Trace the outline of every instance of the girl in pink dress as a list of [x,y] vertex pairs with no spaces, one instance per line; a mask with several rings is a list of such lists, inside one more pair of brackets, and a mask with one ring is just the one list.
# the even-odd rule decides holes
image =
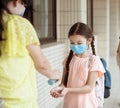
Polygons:
[[[51,95],[56,98],[63,96],[64,96],[64,103],[63,108],[98,108],[98,103],[95,92],[95,87],[97,79],[103,76],[104,72],[104,69],[101,62],[99,57],[95,55],[94,38],[91,30],[86,24],[78,22],[79,23],[76,23],[71,27],[68,35],[70,42],[70,52],[68,56],[64,61],[63,66],[64,66],[64,70],[63,74],[62,83],[61,82],[60,86],[56,87],[51,90]],[[91,68],[89,68],[89,63],[91,56],[92,58]],[[90,53],[90,44],[91,46],[91,47],[93,55],[91,54]]]

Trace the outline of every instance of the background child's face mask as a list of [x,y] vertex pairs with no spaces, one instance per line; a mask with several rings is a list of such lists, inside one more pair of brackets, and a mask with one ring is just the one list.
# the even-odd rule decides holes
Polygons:
[[87,45],[86,44],[82,44],[78,45],[70,44],[70,48],[73,52],[77,54],[81,54],[85,52],[87,49]]

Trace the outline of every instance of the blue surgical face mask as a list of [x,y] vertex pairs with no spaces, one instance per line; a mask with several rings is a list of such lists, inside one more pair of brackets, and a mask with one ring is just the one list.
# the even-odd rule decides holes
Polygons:
[[19,15],[22,16],[23,16],[25,12],[26,8],[24,7],[21,14]]
[[77,54],[81,54],[85,52],[87,49],[87,45],[85,44],[76,45],[74,44],[70,44],[70,48],[73,52]]

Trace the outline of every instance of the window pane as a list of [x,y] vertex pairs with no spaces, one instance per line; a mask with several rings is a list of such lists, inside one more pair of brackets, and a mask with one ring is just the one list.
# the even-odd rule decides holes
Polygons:
[[55,34],[56,36],[55,31],[56,31],[55,28],[56,28],[55,25],[56,21],[55,23],[56,20],[55,19],[56,15],[55,17],[55,0],[35,0],[33,6],[34,10],[35,10],[34,12],[33,23],[40,39],[45,39],[43,40],[48,39],[55,39]]

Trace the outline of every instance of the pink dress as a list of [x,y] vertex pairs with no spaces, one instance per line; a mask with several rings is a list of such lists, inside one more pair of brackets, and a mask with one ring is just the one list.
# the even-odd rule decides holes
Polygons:
[[[68,82],[67,87],[72,88],[79,88],[85,85],[87,81],[89,72],[88,65],[89,57],[84,58],[80,58],[75,55],[74,55],[70,63],[69,74]],[[95,90],[93,89],[94,90],[90,93],[84,94],[72,93],[68,93],[64,98],[64,108],[98,108],[98,104],[97,99],[95,95]],[[98,77],[101,77],[103,75],[104,71],[104,69],[99,57],[93,55],[92,63],[92,67],[90,72],[93,71],[99,72],[98,73]]]

